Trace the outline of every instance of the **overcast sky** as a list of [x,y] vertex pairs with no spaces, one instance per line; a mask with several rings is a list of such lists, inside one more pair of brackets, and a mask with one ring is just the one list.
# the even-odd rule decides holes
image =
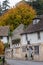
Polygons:
[[[10,6],[13,6],[20,1],[22,0],[9,0],[10,4]],[[1,4],[2,2],[3,1],[5,0],[0,0]]]

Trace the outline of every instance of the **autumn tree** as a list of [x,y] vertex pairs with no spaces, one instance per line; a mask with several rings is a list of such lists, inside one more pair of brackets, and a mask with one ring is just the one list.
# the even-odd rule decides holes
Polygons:
[[3,42],[0,41],[0,55],[4,53],[4,46]]
[[19,2],[21,3],[16,4],[16,6],[8,10],[8,12],[1,16],[0,19],[0,25],[4,25],[2,26],[7,25],[9,25],[11,30],[15,29],[18,25],[22,23],[23,24],[26,26],[27,26],[31,23],[33,18],[36,16],[36,12],[32,7],[28,5],[24,2]]

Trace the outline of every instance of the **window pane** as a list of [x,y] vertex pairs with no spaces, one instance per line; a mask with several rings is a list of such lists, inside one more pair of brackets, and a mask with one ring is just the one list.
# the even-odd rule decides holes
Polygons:
[[39,54],[39,46],[34,46],[34,52],[35,54]]
[[27,41],[27,44],[30,44],[30,41]]

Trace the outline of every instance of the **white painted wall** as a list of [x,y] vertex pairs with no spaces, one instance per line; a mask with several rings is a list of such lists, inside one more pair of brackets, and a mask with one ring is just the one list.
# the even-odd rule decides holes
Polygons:
[[27,36],[23,35],[21,37],[21,43],[22,45],[26,45],[27,44],[26,37]]
[[7,43],[8,41],[7,37],[3,37],[1,40],[3,43]]
[[28,42],[29,40],[31,44],[36,43],[41,43],[42,41],[41,40],[41,36],[40,34],[40,39],[38,39],[38,34],[36,33],[32,33],[34,34],[29,34],[27,35],[28,39]]
[[[28,42],[29,40],[31,44],[38,43],[43,43],[43,32],[40,32],[40,39],[38,39],[38,34],[37,33],[27,34]],[[21,43],[22,45],[27,44],[26,37],[26,35],[22,35],[21,38]]]

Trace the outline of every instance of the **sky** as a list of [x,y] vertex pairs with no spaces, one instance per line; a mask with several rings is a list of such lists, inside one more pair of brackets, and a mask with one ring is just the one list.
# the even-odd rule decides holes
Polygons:
[[[14,5],[20,1],[22,0],[9,0],[10,4],[11,7],[16,6]],[[0,0],[1,4],[4,0]]]

